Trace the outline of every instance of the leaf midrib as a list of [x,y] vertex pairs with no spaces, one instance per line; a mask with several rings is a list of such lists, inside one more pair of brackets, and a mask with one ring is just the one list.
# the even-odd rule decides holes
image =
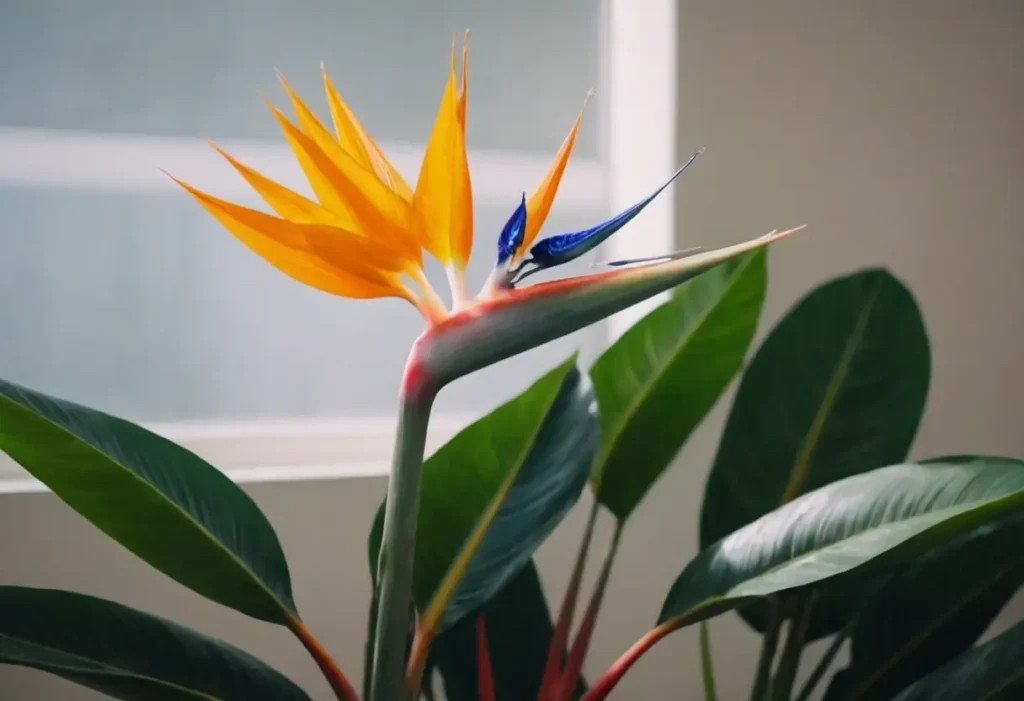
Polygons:
[[[421,619],[421,624],[431,632],[442,623],[444,614],[451,602],[460,583],[465,575],[474,556],[522,468],[532,451],[537,437],[540,433],[554,405],[562,392],[566,381],[575,366],[575,353],[569,367],[564,373],[551,397],[548,401],[546,409],[519,453],[513,467],[499,486],[498,490],[481,513],[476,523],[440,582]],[[447,581],[454,576],[454,582]],[[437,601],[443,596],[445,601]]]
[[[610,432],[598,459],[598,467],[596,474],[600,475],[599,482],[603,482],[604,472],[619,439],[647,399],[655,386],[682,352],[699,329],[703,327],[709,317],[718,306],[719,302],[730,293],[742,274],[752,263],[756,256],[751,256],[738,265],[730,276],[717,301],[711,304],[697,316],[689,332],[682,337],[673,351],[667,354],[664,361],[657,364],[655,372],[650,375],[649,379],[641,384],[642,389],[634,395],[634,399],[628,402],[626,410],[621,414],[621,418]],[[677,297],[668,303],[678,302]]]
[[[209,695],[203,692],[188,688],[172,682],[137,673],[131,670],[115,666],[103,661],[95,660],[74,652],[70,652],[52,644],[45,644],[4,633],[0,633],[1,638],[28,646],[54,652],[110,670],[107,674],[99,670],[90,670],[70,668],[64,665],[40,663],[40,665],[49,669],[60,670],[75,674],[105,676],[114,676],[135,679],[148,682],[186,693],[200,699],[207,701],[223,701],[222,697]],[[20,666],[30,666],[26,664],[14,663]]]
[[[284,615],[287,622],[298,620],[297,614],[282,602],[278,597],[248,565],[191,514],[138,473],[60,424],[11,398],[6,392],[1,392],[0,399],[35,417],[39,418],[68,436],[91,452],[107,460],[146,489],[156,494],[175,511],[184,516],[186,521],[218,549],[227,555],[228,559],[245,574],[257,583],[258,588],[267,594]],[[133,424],[136,429],[152,435],[161,440],[169,440]],[[218,469],[204,461],[213,471]],[[43,397],[48,402],[53,402],[49,397]],[[119,421],[116,417],[109,417]]]
[[813,458],[822,437],[826,423],[830,417],[856,354],[862,344],[865,331],[882,286],[883,278],[879,278],[859,314],[854,328],[848,337],[836,368],[829,381],[825,394],[805,437],[800,453],[795,461],[781,499],[780,505],[792,500],[802,492],[808,478]]
[[[957,515],[970,512],[985,505],[996,503],[1021,492],[1017,490],[992,501],[979,501],[969,505],[961,505],[948,507],[918,514],[902,520],[886,522],[873,527],[862,530],[851,536],[808,551],[762,571],[727,590],[726,595],[748,582],[770,575],[818,555],[827,550],[848,544],[873,534],[888,526],[905,525],[917,519],[924,519],[942,515],[948,512],[948,516],[940,519],[923,530],[909,535],[892,547],[897,547],[911,538],[921,534],[929,528]],[[853,566],[836,572],[832,576],[847,572],[869,562],[888,550],[870,557]]]

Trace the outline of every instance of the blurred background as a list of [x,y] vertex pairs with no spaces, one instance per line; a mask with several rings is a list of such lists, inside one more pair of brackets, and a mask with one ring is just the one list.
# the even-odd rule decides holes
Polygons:
[[[472,283],[479,286],[490,267],[494,237],[524,191],[531,190],[575,119],[587,89],[597,87],[546,232],[584,228],[648,190],[699,145],[709,150],[674,190],[676,194],[621,232],[616,251],[725,244],[805,222],[810,230],[772,250],[762,334],[811,285],[868,266],[886,266],[910,287],[923,311],[932,345],[933,375],[927,412],[912,456],[975,451],[1024,457],[1022,344],[1024,180],[1024,4],[1012,0],[831,3],[649,0],[475,2],[190,0],[161,4],[114,0],[3,0],[0,17],[0,377],[144,422],[189,445],[241,480],[280,532],[304,617],[357,683],[361,672],[367,600],[366,532],[383,492],[398,377],[421,321],[405,303],[341,301],[292,282],[249,253],[160,172],[160,167],[231,200],[252,200],[243,183],[202,141],[209,137],[279,180],[302,185],[261,97],[287,104],[273,74],[276,67],[322,116],[321,60],[351,107],[407,176],[413,179],[446,76],[450,36],[471,27],[468,136],[477,215]],[[0,465],[0,582],[79,590],[175,618],[260,654],[321,699],[329,694],[314,665],[289,634],[212,605],[136,561],[7,462]],[[731,398],[728,393],[626,529],[587,669],[597,674],[653,623],[669,584],[695,551],[702,487]],[[460,381],[442,392],[432,443],[509,396],[577,348],[587,364],[625,322],[604,323]],[[668,638],[639,664],[614,699],[697,698],[700,688],[695,629]],[[744,698],[758,650],[756,638],[731,614],[711,625],[722,699]],[[549,599],[558,605],[583,524],[584,502],[537,555]],[[100,697],[40,673],[0,666],[0,698],[12,701]]]

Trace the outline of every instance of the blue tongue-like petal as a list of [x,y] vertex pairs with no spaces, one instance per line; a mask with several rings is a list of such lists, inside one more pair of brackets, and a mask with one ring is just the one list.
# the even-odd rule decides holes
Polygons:
[[576,232],[559,234],[541,240],[530,249],[530,262],[537,266],[536,270],[549,268],[566,263],[588,252],[607,239],[632,219],[665,189],[703,153],[703,149],[697,152],[664,183],[650,195],[636,204],[606,221],[588,229]]
[[509,261],[522,245],[525,234],[527,210],[524,192],[521,202],[504,226],[499,236],[497,246],[497,262],[499,266]]

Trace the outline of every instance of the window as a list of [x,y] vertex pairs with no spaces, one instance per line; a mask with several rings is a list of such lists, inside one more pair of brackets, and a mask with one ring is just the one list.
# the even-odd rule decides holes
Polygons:
[[[397,388],[405,354],[422,323],[413,310],[400,301],[351,302],[324,295],[285,278],[242,247],[159,170],[163,168],[221,196],[256,203],[243,181],[203,142],[207,136],[269,175],[308,191],[260,96],[287,106],[272,72],[277,67],[319,114],[327,116],[318,69],[322,60],[340,91],[403,173],[413,181],[446,75],[449,35],[463,26],[471,27],[469,141],[476,210],[471,286],[480,286],[492,262],[494,238],[523,191],[531,191],[570,127],[588,88],[597,87],[545,233],[581,228],[632,202],[673,169],[674,152],[674,2],[613,0],[603,3],[418,3],[413,0],[285,4],[248,0],[159,4],[117,1],[25,0],[5,9],[0,29],[0,89],[0,235],[4,253],[0,260],[0,377],[136,420],[192,448],[239,479],[381,473],[387,466]],[[512,394],[578,347],[586,363],[606,343],[609,326],[600,324],[446,387],[436,409],[434,445],[481,411]],[[628,230],[630,256],[671,246],[672,208],[667,197]],[[0,488],[30,488],[17,466],[0,462]]]

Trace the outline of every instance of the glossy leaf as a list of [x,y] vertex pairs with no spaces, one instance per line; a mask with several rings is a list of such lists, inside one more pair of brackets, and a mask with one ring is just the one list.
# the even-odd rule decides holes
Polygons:
[[0,380],[0,448],[93,524],[154,567],[207,598],[257,618],[283,624],[296,617],[287,564],[276,535],[260,509],[238,486],[202,459],[170,441],[124,420]]
[[1024,507],[1024,473],[1019,462],[1005,458],[978,456],[957,456],[926,464],[905,464],[881,468],[827,485],[788,503],[703,550],[683,571],[671,588],[659,619],[676,627],[697,622],[763,597],[855,573],[867,579],[876,571],[871,565],[896,565],[936,545]]
[[[486,618],[487,634],[497,697],[502,701],[536,701],[553,631],[553,626],[541,583],[532,560],[482,608]],[[450,701],[478,701],[474,617],[467,616],[435,640],[431,653],[431,662],[441,674],[446,698]],[[586,688],[582,681],[576,692],[577,699]]]
[[[481,607],[529,562],[533,553],[578,499],[587,478],[597,446],[599,431],[595,402],[589,380],[578,371],[574,357],[542,377],[527,390],[460,432],[425,462],[422,477],[414,579],[414,598],[419,612],[427,611],[445,585],[446,574],[461,557],[470,562],[443,614],[442,629],[450,626],[467,614]],[[379,548],[384,506],[378,512],[370,547],[371,571]]]
[[0,664],[20,665],[45,671],[116,698],[130,700],[203,701],[309,701],[309,696],[288,679],[245,651],[167,620],[105,600],[66,591],[0,586]]
[[742,377],[707,484],[701,517],[700,546],[706,547],[797,496],[841,478],[904,460],[921,418],[929,384],[930,352],[920,313],[909,291],[886,271],[873,269],[831,281],[811,292],[792,309],[769,334]]
[[672,298],[634,325],[598,358],[591,371],[601,412],[602,444],[592,478],[600,502],[622,520],[628,517],[718,399],[740,367],[757,326],[766,288],[766,255],[761,250],[716,267],[681,285]]
[[835,676],[826,695],[827,701],[885,701],[916,680],[934,671],[972,646],[1024,582],[1024,554],[1021,549],[1022,524],[1020,518],[990,524],[924,556],[899,573],[875,596],[856,620],[851,639],[851,663]]
[[[743,375],[706,486],[700,525],[700,547],[705,547],[799,495],[844,477],[905,460],[924,409],[930,374],[929,345],[921,315],[910,292],[886,271],[871,269],[828,282],[808,294],[772,330]],[[824,593],[816,604],[807,635],[812,639],[840,629],[855,606],[850,595]],[[742,616],[758,630],[764,630],[764,607],[745,608]]]
[[891,701],[1017,701],[1024,696],[1024,667],[1021,663],[1021,653],[1024,648],[1024,622],[1019,622],[1007,631],[990,641],[967,652],[905,690]]

